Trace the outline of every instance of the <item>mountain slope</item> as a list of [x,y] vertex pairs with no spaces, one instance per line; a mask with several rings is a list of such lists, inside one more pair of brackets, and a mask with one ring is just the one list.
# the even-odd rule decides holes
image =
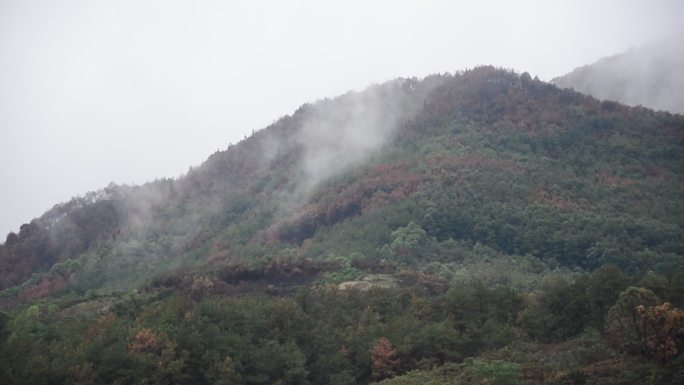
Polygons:
[[601,59],[595,63],[578,68],[568,74],[552,79],[552,83],[562,88],[571,88],[583,93],[595,96],[600,99],[611,100],[630,105],[641,105],[651,108],[684,114],[684,99],[681,95],[681,90],[684,86],[684,50],[681,46],[681,39],[672,38],[660,41],[617,55]]
[[0,284],[0,384],[166,383],[225,384],[337,384],[511,383],[666,384],[681,382],[684,346],[684,258],[684,117],[596,99],[506,71],[483,67],[461,73],[391,81],[360,92],[308,104],[236,145],[211,155],[204,164],[177,180],[160,180],[141,186],[111,186],[57,206],[9,236],[0,249]]
[[[413,221],[439,242],[449,239],[486,245],[506,254],[530,255],[567,266],[595,267],[610,262],[628,269],[648,269],[683,255],[682,118],[597,100],[520,76],[486,67],[460,74],[394,81],[361,92],[307,105],[235,146],[214,154],[201,166],[177,180],[162,180],[138,187],[114,186],[58,206],[9,237],[0,250],[3,288],[13,286],[59,262],[56,279],[34,276],[28,285],[48,287],[24,295],[42,297],[56,287],[84,291],[97,288],[128,289],[163,271],[196,264],[270,260],[288,249],[316,260],[331,254],[351,255],[358,252],[371,261],[385,258],[392,231]],[[367,229],[365,234],[354,233],[353,229]]]

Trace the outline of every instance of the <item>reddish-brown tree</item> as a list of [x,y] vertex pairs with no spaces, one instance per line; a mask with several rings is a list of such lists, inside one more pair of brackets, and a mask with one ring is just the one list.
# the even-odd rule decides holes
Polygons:
[[397,374],[400,362],[396,357],[396,351],[389,340],[386,337],[382,337],[377,343],[373,349],[371,354],[372,364],[372,375],[374,379],[382,379],[392,377]]
[[684,333],[684,311],[672,307],[670,303],[666,302],[659,305],[646,307],[642,305],[636,306],[636,311],[638,315],[637,327],[640,329],[640,333],[643,337],[642,343],[645,352],[660,361],[666,361],[675,357],[681,353],[683,347]]

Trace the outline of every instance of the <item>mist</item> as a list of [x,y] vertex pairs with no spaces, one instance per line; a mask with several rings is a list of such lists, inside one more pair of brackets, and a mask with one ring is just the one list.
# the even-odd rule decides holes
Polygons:
[[604,58],[593,64],[581,67],[566,75],[555,79],[551,81],[561,87],[572,88],[580,92],[592,95],[600,99],[611,100],[634,106],[639,105],[659,110],[664,110],[684,114],[684,97],[682,93],[684,86],[684,47],[682,43],[684,32],[634,49],[621,54]]
[[413,116],[422,100],[418,100],[426,91],[421,89],[421,95],[414,89],[416,81],[399,79],[385,84],[371,87],[359,93],[349,93],[333,100],[320,101],[313,107],[303,123],[297,137],[297,142],[303,146],[304,154],[301,165],[301,175],[297,192],[305,196],[322,181],[345,171],[349,168],[366,160],[392,137],[400,124]]

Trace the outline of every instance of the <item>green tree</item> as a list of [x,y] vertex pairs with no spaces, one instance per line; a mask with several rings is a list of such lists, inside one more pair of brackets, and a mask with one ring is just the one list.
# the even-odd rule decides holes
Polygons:
[[407,263],[412,263],[416,258],[420,257],[425,248],[428,244],[429,238],[427,234],[419,225],[412,221],[405,227],[400,227],[391,233],[391,235],[393,240],[390,246],[392,250],[398,256],[400,261]]
[[587,292],[594,327],[600,330],[604,327],[605,319],[610,309],[615,303],[619,295],[628,286],[628,281],[621,269],[614,265],[604,265],[590,275],[588,283]]

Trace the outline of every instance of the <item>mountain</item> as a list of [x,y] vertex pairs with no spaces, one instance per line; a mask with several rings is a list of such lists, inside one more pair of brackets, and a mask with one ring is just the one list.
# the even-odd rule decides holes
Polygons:
[[616,101],[633,106],[640,105],[651,108],[684,114],[684,98],[681,94],[684,84],[684,49],[681,45],[681,38],[671,38],[655,42],[636,49],[632,49],[624,53],[602,59],[592,64],[578,68],[567,74],[551,80],[552,83],[562,88],[571,88],[579,92],[591,95],[600,99]]
[[537,383],[543,379],[571,383],[635,383],[657,378],[658,383],[674,383],[682,366],[680,324],[684,325],[684,253],[684,117],[597,99],[507,71],[484,66],[472,70],[417,79],[398,79],[303,106],[239,143],[216,153],[181,178],[160,180],[141,186],[111,186],[59,205],[9,235],[0,249],[0,302],[7,313],[0,313],[0,382],[5,383],[132,383],[351,384],[385,380],[390,383],[495,382],[501,377],[517,383]]

